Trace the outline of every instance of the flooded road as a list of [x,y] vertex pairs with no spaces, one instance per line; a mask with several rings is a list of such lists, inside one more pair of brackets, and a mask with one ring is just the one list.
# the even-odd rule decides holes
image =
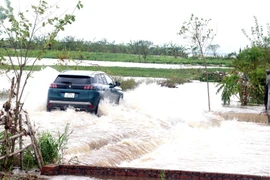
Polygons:
[[[58,59],[44,58],[36,62],[35,65],[46,66],[53,65],[57,65],[62,64],[60,65],[80,66],[95,66],[114,67],[127,67],[131,68],[132,67],[149,68],[153,68],[160,69],[160,68],[165,69],[185,69],[189,68],[189,69],[193,68],[200,69],[198,68],[203,68],[205,67],[200,65],[180,64],[167,64],[149,63],[145,63],[125,62],[116,62],[108,61],[88,60],[67,60],[61,61]],[[28,62],[27,63],[28,65],[32,65],[35,59],[33,58],[28,58]],[[208,68],[227,68],[229,67],[215,66],[208,66]],[[17,63],[16,58],[11,58],[13,59],[13,63],[15,64]]]
[[[260,175],[270,175],[270,125],[240,122],[236,119],[226,120],[219,116],[215,115],[215,112],[240,112],[259,113],[263,111],[264,106],[256,106],[249,108],[241,108],[236,99],[232,99],[232,104],[226,107],[222,106],[220,94],[216,94],[216,84],[210,83],[211,112],[208,111],[207,92],[206,83],[198,82],[187,83],[174,88],[162,87],[154,83],[150,84],[143,83],[135,89],[124,92],[124,100],[117,106],[104,101],[100,105],[100,115],[96,116],[85,112],[75,112],[72,108],[65,111],[46,112],[45,108],[48,85],[54,80],[58,72],[52,68],[47,68],[34,74],[27,87],[25,99],[25,108],[28,112],[31,120],[38,132],[51,131],[56,137],[58,132],[63,132],[67,124],[72,132],[64,158],[65,163],[74,162],[85,165],[128,167],[151,168],[186,170],[211,172],[234,173]],[[2,75],[0,89],[7,86]]]

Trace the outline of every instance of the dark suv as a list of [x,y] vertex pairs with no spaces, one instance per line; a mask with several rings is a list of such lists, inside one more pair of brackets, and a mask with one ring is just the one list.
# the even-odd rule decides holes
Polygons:
[[103,99],[107,98],[112,102],[118,104],[123,95],[122,89],[119,82],[115,82],[112,77],[105,73],[101,71],[89,71],[69,70],[61,73],[57,76],[55,80],[50,86],[48,91],[47,104],[47,111],[50,111],[54,109],[59,109],[64,110],[69,107],[73,107],[77,110],[81,110],[86,111],[97,114],[99,102]]

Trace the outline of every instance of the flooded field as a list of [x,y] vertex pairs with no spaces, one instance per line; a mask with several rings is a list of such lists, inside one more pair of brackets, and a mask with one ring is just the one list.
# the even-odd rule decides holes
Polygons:
[[[241,122],[236,119],[225,120],[220,116],[216,115],[216,112],[228,112],[259,113],[265,110],[263,106],[241,108],[235,98],[230,106],[223,106],[221,101],[220,94],[216,94],[216,84],[210,82],[210,90],[211,112],[208,111],[207,92],[206,83],[198,82],[187,83],[174,88],[162,87],[154,83],[150,84],[143,83],[135,89],[124,92],[124,100],[117,106],[104,101],[100,105],[100,115],[96,116],[85,112],[77,112],[73,110],[46,112],[45,107],[48,86],[54,79],[58,72],[50,67],[43,70],[35,73],[27,85],[25,100],[25,109],[29,112],[30,118],[38,132],[51,131],[56,137],[58,132],[63,132],[67,124],[72,132],[64,158],[64,163],[74,162],[85,165],[128,167],[151,168],[186,170],[211,172],[234,173],[261,175],[270,175],[270,126],[266,124],[259,124],[248,122]],[[1,82],[0,90],[8,87],[8,82],[3,74],[0,78]]]

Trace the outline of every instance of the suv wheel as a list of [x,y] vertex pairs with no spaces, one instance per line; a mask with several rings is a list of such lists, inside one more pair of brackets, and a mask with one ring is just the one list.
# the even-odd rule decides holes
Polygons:
[[116,104],[120,104],[123,100],[123,96],[119,96],[118,100],[117,100]]
[[47,107],[46,106],[46,111],[49,112],[51,112],[51,108]]
[[99,111],[99,102],[98,102],[96,107],[94,111],[91,113],[95,113],[93,114],[98,115]]

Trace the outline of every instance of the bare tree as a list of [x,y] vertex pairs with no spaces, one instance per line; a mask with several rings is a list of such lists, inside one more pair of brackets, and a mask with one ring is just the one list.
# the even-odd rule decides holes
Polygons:
[[266,32],[263,30],[265,30],[262,25],[260,25],[256,16],[254,16],[255,26],[253,26],[251,27],[251,31],[250,35],[245,31],[247,30],[242,29],[242,31],[246,38],[250,41],[252,47],[253,46],[257,46],[263,48],[270,48],[270,23],[267,23],[266,26]]
[[189,44],[191,45],[192,49],[195,47],[199,50],[200,56],[204,60],[206,75],[207,85],[208,101],[208,105],[209,111],[211,110],[210,105],[210,101],[209,86],[207,68],[207,63],[205,59],[205,54],[207,50],[207,47],[211,44],[213,40],[216,35],[213,30],[214,29],[210,28],[210,23],[211,19],[205,19],[196,17],[192,14],[189,21],[185,21],[182,26],[178,34],[188,41]]
[[[7,128],[14,129],[9,133],[20,132],[20,128],[18,128],[18,122],[19,118],[24,111],[23,108],[24,104],[23,100],[24,96],[24,92],[28,81],[33,71],[36,62],[40,60],[47,49],[49,49],[53,41],[61,30],[62,32],[66,26],[73,23],[75,21],[75,17],[74,13],[75,9],[80,9],[84,6],[78,1],[74,10],[71,14],[62,13],[61,15],[53,14],[59,10],[58,4],[54,4],[53,6],[49,6],[47,2],[43,0],[39,0],[37,5],[32,5],[31,8],[23,12],[21,11],[15,12],[10,1],[11,0],[5,0],[5,2],[0,5],[0,48],[2,46],[7,56],[0,56],[0,65],[5,67],[7,71],[12,71],[10,79],[14,80],[10,91],[15,93],[11,94],[9,99],[5,104],[5,112],[12,115],[7,118],[3,116]],[[38,55],[34,58],[30,58],[33,54],[32,46],[36,36],[40,36],[41,30],[50,29],[50,31],[46,33],[43,43],[38,50]],[[10,145],[11,153],[14,152],[15,144],[15,139],[12,145]],[[12,98],[15,104],[11,103],[11,98]]]

